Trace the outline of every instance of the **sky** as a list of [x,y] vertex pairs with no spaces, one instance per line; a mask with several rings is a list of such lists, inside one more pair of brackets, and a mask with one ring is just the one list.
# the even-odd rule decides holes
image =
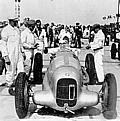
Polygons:
[[[24,17],[29,17],[33,19],[41,19],[43,23],[48,23],[52,22],[56,23],[73,24],[73,25],[77,22],[87,25],[90,24],[99,23],[103,24],[105,23],[116,22],[116,19],[114,18],[107,20],[103,20],[103,16],[107,16],[110,15],[115,16],[117,12],[118,2],[118,0],[21,0],[20,4],[21,8],[21,19],[26,18]],[[5,20],[10,16],[14,14],[15,14],[15,0],[0,0],[0,20]]]

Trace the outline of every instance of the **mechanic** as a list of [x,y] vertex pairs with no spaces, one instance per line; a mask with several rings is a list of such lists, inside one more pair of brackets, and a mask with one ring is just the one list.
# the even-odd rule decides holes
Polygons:
[[27,26],[25,30],[21,32],[21,36],[22,50],[23,55],[24,59],[24,63],[25,71],[28,75],[30,69],[31,63],[31,58],[33,55],[34,50],[33,50],[35,47],[35,40],[33,31],[35,27],[35,20],[30,20],[27,22]]
[[20,45],[20,33],[18,27],[17,29],[18,23],[18,19],[13,17],[12,17],[7,20],[9,20],[9,24],[5,27],[3,29],[1,33],[1,43],[3,48],[2,49],[2,55],[6,63],[6,83],[5,81],[6,86],[10,86],[13,82],[15,79],[15,78],[19,72],[24,72],[23,61],[22,52],[21,54]]
[[92,28],[94,32],[94,37],[93,42],[89,42],[91,43],[85,48],[87,49],[91,48],[93,50],[94,54],[95,66],[97,74],[98,79],[98,83],[102,83],[104,80],[104,75],[103,64],[102,60],[103,62],[104,48],[104,44],[105,36],[101,29],[99,24],[94,24]]

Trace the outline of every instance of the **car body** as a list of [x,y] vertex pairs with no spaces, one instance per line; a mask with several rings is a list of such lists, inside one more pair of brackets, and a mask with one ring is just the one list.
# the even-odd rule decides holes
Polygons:
[[[97,104],[98,102],[98,94],[95,92],[89,91],[88,89],[84,89],[87,87],[82,85],[88,82],[89,78],[87,78],[89,76],[83,75],[82,67],[76,55],[75,56],[73,52],[65,51],[67,52],[62,51],[64,52],[58,52],[56,55],[56,56],[51,62],[45,75],[43,82],[43,86],[42,91],[36,91],[33,96],[33,99],[35,103],[41,105],[45,105],[49,107],[53,108],[57,110],[63,111],[72,110],[76,110],[81,108],[85,106],[92,106]],[[83,82],[83,78],[86,78],[84,81]]]
[[[32,89],[38,86],[39,84],[32,86],[27,75],[23,72],[21,72],[18,76],[16,80],[15,89],[15,105],[17,114],[19,118],[25,118],[27,114],[29,106],[29,101],[30,97],[31,97],[34,104],[38,106],[44,106],[49,107],[53,109],[67,113],[69,112],[74,114],[76,109],[77,110],[85,107],[89,107],[97,105],[99,103],[101,103],[100,98],[102,101],[102,107],[107,107],[108,106],[113,112],[109,112],[110,115],[111,113],[112,118],[116,118],[116,100],[117,94],[116,81],[113,74],[107,74],[105,78],[105,82],[103,82],[101,90],[99,92],[91,91],[88,89],[89,81],[89,76],[85,68],[86,67],[81,66],[80,62],[78,58],[72,50],[64,49],[66,50],[60,50],[55,53],[54,57],[51,58],[50,63],[45,73],[42,84],[42,90],[38,89],[34,90]],[[105,110],[105,116],[106,118],[110,118],[108,115]],[[106,102],[111,104],[110,106],[106,105]],[[111,89],[109,91],[108,89],[109,85]],[[91,59],[87,59],[90,61],[87,63],[90,63]]]

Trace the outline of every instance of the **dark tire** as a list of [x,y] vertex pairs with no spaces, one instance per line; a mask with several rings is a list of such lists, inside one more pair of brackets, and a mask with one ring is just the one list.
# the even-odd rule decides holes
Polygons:
[[[1,76],[5,67],[5,61],[1,56],[0,59],[0,74]],[[1,51],[0,53],[1,55]]]
[[120,60],[120,42],[118,45],[118,60]]
[[105,79],[105,81],[103,87],[102,94],[103,92],[103,99],[102,97],[103,104],[102,102],[103,116],[107,119],[115,119],[117,116],[116,106],[117,96],[117,86],[115,76],[113,74],[109,73],[110,74],[106,74]]
[[26,74],[27,73],[21,72],[20,72],[17,77],[15,84],[15,104],[16,112],[19,118],[22,119],[26,117],[28,112],[29,102],[29,88],[27,80],[28,78]]
[[116,59],[116,54],[117,50],[116,45],[114,42],[111,46],[111,59]]
[[95,85],[98,80],[96,71],[95,67],[94,58],[94,57],[91,53],[86,55],[85,64],[86,70],[89,76],[89,84],[93,85],[94,83]]
[[31,83],[36,84],[42,84],[43,80],[42,77],[42,73],[43,63],[42,54],[40,53],[36,53],[35,56],[34,62],[33,73],[34,81]]

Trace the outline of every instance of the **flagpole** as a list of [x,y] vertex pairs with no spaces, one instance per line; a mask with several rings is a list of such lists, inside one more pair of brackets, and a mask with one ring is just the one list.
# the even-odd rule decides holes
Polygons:
[[21,0],[15,0],[15,16],[19,18],[20,18],[20,13],[21,15],[20,10],[20,4]]
[[15,0],[15,15],[17,18],[17,0]]
[[21,15],[20,10],[20,0],[18,0],[18,18],[20,18],[20,13]]

